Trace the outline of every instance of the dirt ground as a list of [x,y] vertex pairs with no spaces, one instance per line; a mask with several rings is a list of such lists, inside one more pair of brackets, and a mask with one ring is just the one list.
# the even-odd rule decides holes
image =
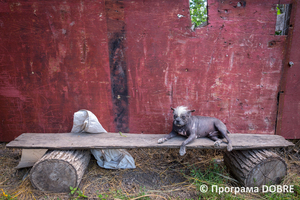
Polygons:
[[[144,199],[173,199],[201,199],[201,194],[198,188],[193,184],[190,170],[192,166],[199,169],[205,169],[209,163],[214,162],[219,165],[224,165],[223,160],[222,151],[212,150],[187,150],[187,154],[183,157],[179,156],[178,149],[132,149],[128,152],[135,158],[136,169],[114,170],[109,170],[101,168],[97,165],[96,161],[92,156],[87,170],[83,178],[79,187],[82,192],[90,199]],[[19,163],[21,155],[21,149],[7,149],[5,143],[0,143],[0,198],[5,199],[3,195],[10,195],[15,198],[20,199],[76,199],[68,193],[54,193],[44,192],[34,189],[31,184],[28,175],[31,168],[26,168],[17,170],[13,168]],[[298,147],[294,148],[276,150],[286,161],[288,165],[288,173],[300,174],[300,166],[299,141],[294,141]]]

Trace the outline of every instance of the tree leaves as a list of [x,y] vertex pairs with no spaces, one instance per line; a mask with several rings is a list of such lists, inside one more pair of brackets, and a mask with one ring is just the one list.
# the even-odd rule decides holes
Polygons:
[[207,0],[190,0],[190,14],[192,23],[196,26],[196,27],[201,25],[202,24],[207,21]]

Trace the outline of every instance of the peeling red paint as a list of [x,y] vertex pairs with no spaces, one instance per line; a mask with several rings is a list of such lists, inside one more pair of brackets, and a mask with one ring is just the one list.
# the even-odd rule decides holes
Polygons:
[[[1,67],[0,90],[0,141],[8,141],[24,132],[67,132],[71,130],[73,113],[80,109],[89,109],[94,113],[107,131],[115,131],[126,121],[126,130],[136,133],[167,133],[171,130],[172,115],[170,107],[185,105],[197,110],[195,114],[217,117],[225,122],[231,132],[274,134],[277,111],[277,96],[281,76],[286,36],[274,36],[276,16],[275,4],[279,1],[247,1],[245,6],[237,7],[237,0],[226,1],[208,0],[209,25],[190,31],[189,0],[121,1],[117,4],[114,0],[82,1],[17,1],[12,0],[0,4],[0,55]],[[125,104],[115,107],[122,88],[111,89],[118,79],[112,75],[110,57],[112,50],[109,43],[117,31],[123,36],[122,45],[115,54],[114,61],[126,62],[126,67],[122,64],[126,78],[127,94]],[[115,120],[122,112],[122,108],[127,108],[127,120]],[[121,52],[126,56],[120,61]]]
[[[1,78],[1,86],[0,107],[1,111],[0,120],[0,141],[8,141],[24,132],[67,132],[71,129],[73,113],[80,109],[89,109],[95,113],[105,128],[109,130],[114,129],[111,114],[111,100],[109,84],[110,80],[109,75],[108,52],[107,43],[106,22],[100,15],[105,12],[104,1],[91,2],[69,1],[64,2],[56,1],[41,2],[37,1],[20,1],[20,6],[12,11],[8,12],[1,10],[0,15],[1,24],[0,39],[0,47],[1,73],[5,72],[7,76]],[[84,40],[87,46],[85,54],[82,53]],[[8,93],[6,88],[10,88],[11,84],[15,89]],[[9,1],[9,6],[15,1]]]
[[[224,121],[232,132],[274,134],[276,117],[278,84],[279,83],[285,38],[274,36],[275,19],[274,6],[271,2],[255,3],[247,2],[246,8],[234,8],[235,1],[226,1],[222,4],[216,1],[209,1],[209,25],[193,32],[188,29],[188,6],[183,6],[179,9],[165,11],[163,3],[156,2],[150,6],[157,12],[144,14],[143,11],[150,5],[144,4],[139,4],[140,7],[128,7],[126,23],[128,28],[127,35],[128,49],[131,53],[128,59],[130,68],[128,73],[131,78],[129,82],[134,97],[130,99],[131,127],[132,132],[168,132],[170,128],[171,115],[170,106],[185,105],[197,110],[196,114],[218,117]],[[152,23],[145,23],[147,19],[165,19]],[[268,47],[268,42],[273,40],[277,41],[272,49]],[[231,9],[227,14],[218,12],[219,9]],[[177,14],[185,15],[187,17],[178,19]],[[139,28],[139,24],[144,24],[143,28]],[[182,27],[174,31],[173,27]],[[151,120],[151,116],[155,116],[155,120]],[[255,15],[249,11],[256,11]]]

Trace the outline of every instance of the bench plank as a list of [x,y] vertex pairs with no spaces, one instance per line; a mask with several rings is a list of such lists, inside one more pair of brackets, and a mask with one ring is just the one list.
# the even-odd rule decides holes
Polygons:
[[[186,138],[182,136],[178,136],[161,144],[156,143],[158,139],[165,136],[165,134],[142,134],[122,133],[122,136],[118,133],[100,133],[96,134],[84,133],[24,133],[6,145],[6,147],[11,148],[38,149],[58,149],[62,150],[71,149],[104,149],[108,148],[113,149],[142,148],[178,148]],[[255,149],[268,148],[273,148],[293,146],[294,144],[284,139],[282,136],[276,135],[248,134],[230,134],[229,136],[232,141],[233,150]],[[198,138],[186,147],[189,148],[214,149],[214,142],[207,138]],[[221,145],[219,149],[225,149],[227,145],[224,141]]]

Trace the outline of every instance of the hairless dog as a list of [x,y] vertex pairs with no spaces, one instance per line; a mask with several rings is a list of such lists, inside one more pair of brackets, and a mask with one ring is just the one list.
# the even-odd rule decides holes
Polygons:
[[172,108],[174,117],[172,131],[166,136],[158,140],[158,143],[162,143],[178,135],[182,135],[188,137],[181,145],[179,153],[182,157],[186,152],[186,145],[193,141],[194,139],[203,137],[207,137],[215,141],[214,144],[215,147],[219,147],[221,142],[224,137],[228,141],[227,148],[228,151],[232,151],[232,143],[230,139],[226,133],[231,133],[227,129],[226,125],[223,122],[216,118],[211,117],[199,116],[193,116],[190,114],[196,110],[188,110],[187,107],[181,106],[176,108]]

